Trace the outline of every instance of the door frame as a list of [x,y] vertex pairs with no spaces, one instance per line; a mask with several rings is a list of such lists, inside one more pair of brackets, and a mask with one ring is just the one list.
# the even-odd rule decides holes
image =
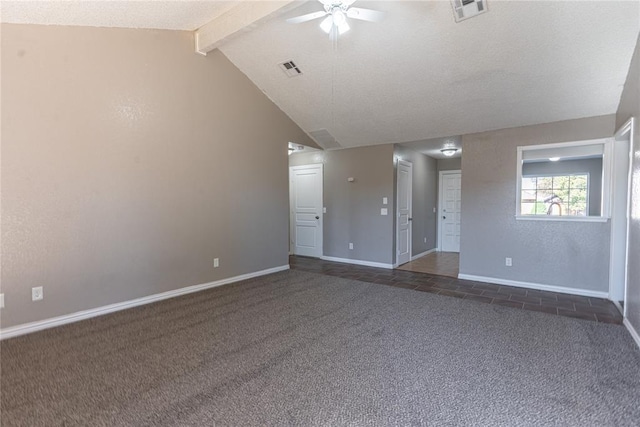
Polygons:
[[437,246],[436,251],[441,252],[442,250],[442,232],[441,234],[442,220],[443,192],[443,176],[451,174],[461,174],[461,170],[459,169],[457,170],[443,170],[439,171],[438,184],[438,198],[437,217],[437,221],[436,225],[437,229]]
[[324,228],[323,224],[324,216],[324,163],[314,163],[305,165],[289,166],[289,255],[294,255],[294,249],[295,245],[294,236],[294,229],[295,221],[293,205],[292,181],[293,171],[298,170],[319,169],[321,177],[320,184],[320,212],[318,213],[319,219],[319,241],[320,253],[319,258],[324,256],[324,238],[323,240]]
[[[623,306],[622,308],[617,301],[613,301],[612,298],[614,285],[613,280],[614,273],[612,267],[614,264],[612,258],[610,258],[609,287],[609,297],[621,312],[624,318],[627,318],[628,306],[628,275],[629,253],[629,234],[631,210],[632,206],[631,193],[633,166],[632,161],[635,150],[635,133],[634,128],[635,118],[631,117],[615,132],[613,144],[629,135],[629,143],[628,172],[626,180],[626,222],[624,240],[625,249],[624,254],[625,259],[623,277],[624,277]],[[614,218],[612,214],[611,219],[611,225],[612,231],[610,245],[610,252],[612,255],[614,245],[619,244],[621,236],[614,235],[613,229]],[[615,195],[614,186],[622,184],[613,179],[611,181],[611,207],[615,209],[615,203],[614,199]],[[615,156],[611,156],[612,167]]]
[[396,253],[394,266],[398,266],[401,265],[399,261],[400,225],[400,205],[399,198],[400,192],[399,167],[402,163],[410,168],[409,183],[410,190],[409,211],[409,217],[408,222],[409,230],[408,245],[409,259],[407,262],[411,262],[412,255],[413,223],[412,219],[413,201],[413,164],[409,161],[398,159],[396,166],[396,217],[395,215],[396,223]]

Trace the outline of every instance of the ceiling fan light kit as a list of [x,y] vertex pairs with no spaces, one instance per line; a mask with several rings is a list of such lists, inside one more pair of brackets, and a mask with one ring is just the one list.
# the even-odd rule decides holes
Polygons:
[[318,0],[324,7],[324,11],[314,12],[288,19],[287,23],[301,23],[324,17],[326,18],[320,23],[320,27],[325,33],[329,34],[330,38],[334,39],[339,35],[346,33],[351,28],[348,22],[348,18],[362,20],[372,22],[378,22],[383,19],[384,13],[379,11],[369,9],[355,8],[350,6],[357,0]]

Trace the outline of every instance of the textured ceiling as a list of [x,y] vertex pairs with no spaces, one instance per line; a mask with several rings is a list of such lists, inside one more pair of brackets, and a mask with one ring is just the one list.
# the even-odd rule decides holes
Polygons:
[[8,1],[2,0],[0,4],[1,18],[2,22],[53,25],[68,25],[106,27],[145,28],[183,30],[194,30],[205,24],[226,11],[237,2],[233,1],[165,1],[161,0],[139,1],[116,0],[84,1]]
[[[327,129],[343,147],[410,141],[415,149],[436,150],[434,138],[518,126],[615,113],[640,27],[640,1],[488,1],[489,13],[455,24],[450,1],[358,1],[354,6],[383,10],[387,15],[381,23],[373,23],[351,20],[352,30],[341,37],[336,50],[318,26],[319,20],[295,25],[284,22],[286,18],[322,9],[320,3],[312,1],[237,36],[220,48],[258,87],[307,132]],[[2,22],[45,24],[194,30],[229,10],[237,2],[223,1],[2,1],[0,7]],[[277,64],[293,59],[304,74],[288,78]]]
[[[335,51],[326,35],[318,28],[319,20],[298,24],[286,24],[284,19],[321,9],[314,0],[226,43],[220,50],[297,123],[307,132],[326,129],[345,147],[394,142],[415,141],[482,131],[615,113],[640,28],[639,2],[488,1],[489,13],[455,24],[450,2],[442,1],[357,1],[356,6],[386,11],[386,17],[380,24],[351,20],[352,30],[341,37]],[[304,74],[289,79],[279,67],[278,63],[293,59]]]

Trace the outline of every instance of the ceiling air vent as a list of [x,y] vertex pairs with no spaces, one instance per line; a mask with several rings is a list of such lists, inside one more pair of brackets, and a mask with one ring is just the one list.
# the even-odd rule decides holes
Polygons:
[[323,149],[341,148],[341,146],[331,134],[325,129],[319,129],[321,130],[313,131],[309,132],[309,134]]
[[290,77],[294,77],[302,74],[302,72],[296,64],[291,60],[291,61],[286,62],[279,64],[280,68]]
[[459,22],[486,12],[487,8],[486,0],[451,0],[454,11],[454,15],[456,22]]

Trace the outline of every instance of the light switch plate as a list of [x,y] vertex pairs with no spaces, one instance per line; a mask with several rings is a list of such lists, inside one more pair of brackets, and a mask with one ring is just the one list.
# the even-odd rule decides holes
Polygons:
[[39,287],[33,287],[32,290],[32,301],[37,301],[42,300],[44,296],[43,293],[43,287],[41,286]]
[[0,293],[0,308],[4,308],[4,293]]
[[387,205],[388,203],[388,199],[387,197],[383,197],[383,205]]
[[323,207],[323,213],[327,213],[327,208],[325,207]]

